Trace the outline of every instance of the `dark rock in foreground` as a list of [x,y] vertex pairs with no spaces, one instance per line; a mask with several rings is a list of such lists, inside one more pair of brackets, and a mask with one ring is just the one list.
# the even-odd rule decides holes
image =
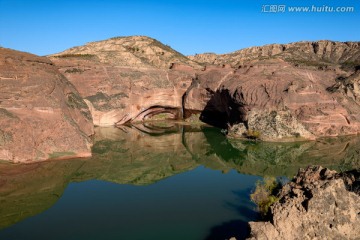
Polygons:
[[271,207],[272,216],[269,222],[250,222],[251,232],[250,239],[360,239],[360,169],[356,170],[340,173],[321,167],[309,167],[305,170],[301,169],[295,178],[289,183],[283,186],[279,196],[280,200]]

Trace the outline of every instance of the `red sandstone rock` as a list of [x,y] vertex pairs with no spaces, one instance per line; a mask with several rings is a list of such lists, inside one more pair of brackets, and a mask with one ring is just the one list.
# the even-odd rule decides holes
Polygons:
[[[192,61],[153,39],[145,37],[129,37],[105,40],[70,49],[50,57],[57,67],[77,88],[89,107],[96,125],[118,125],[133,121],[141,121],[164,112],[173,118],[187,117],[193,113],[202,113],[202,120],[223,128],[239,123],[245,123],[247,131],[253,129],[262,132],[263,140],[281,140],[296,137],[311,139],[322,136],[334,136],[360,133],[359,76],[358,69],[360,52],[360,44],[356,42],[343,43],[326,41],[293,43],[284,45],[277,44],[251,48],[224,55],[208,54],[191,57]],[[273,118],[263,118],[269,113],[273,113]],[[202,68],[194,60],[204,64]]]
[[74,84],[89,107],[94,120],[94,124],[99,126],[124,124],[129,121],[141,121],[145,118],[149,118],[153,115],[165,112],[170,113],[173,118],[182,117],[182,97],[190,85],[194,74],[194,69],[199,67],[197,63],[191,61],[184,56],[151,38],[143,37],[130,37],[128,38],[117,38],[88,44],[82,47],[73,48],[62,53],[51,56],[51,60],[56,64],[61,72]]
[[91,142],[88,136],[93,134],[92,118],[87,106],[71,83],[62,75],[58,71],[51,61],[44,57],[39,57],[31,54],[0,48],[0,160],[15,162],[24,162],[39,161],[54,158],[84,157],[91,155]]
[[[360,133],[359,79],[359,72],[354,73],[350,70],[340,69],[344,65],[334,63],[331,69],[321,69],[310,66],[298,66],[280,59],[251,61],[237,70],[211,67],[198,74],[198,84],[188,94],[189,98],[184,103],[189,103],[187,107],[203,111],[202,107],[206,106],[203,112],[203,120],[211,123],[217,118],[222,122],[232,125],[233,121],[234,109],[237,108],[236,115],[243,115],[234,120],[244,122],[248,124],[247,129],[254,129],[260,131],[266,140],[276,140],[297,135],[310,139],[321,136],[334,136]],[[268,113],[273,112],[281,118],[277,113],[287,111],[289,117],[296,119],[299,123],[298,127],[288,126],[289,133],[268,135],[270,127],[277,131],[283,131],[270,123],[264,116]],[[191,106],[195,99],[200,99],[201,103],[197,102],[195,106]],[[264,117],[258,118],[252,112],[260,113]],[[343,76],[343,83],[338,83],[339,76]],[[353,54],[358,55],[358,50]]]

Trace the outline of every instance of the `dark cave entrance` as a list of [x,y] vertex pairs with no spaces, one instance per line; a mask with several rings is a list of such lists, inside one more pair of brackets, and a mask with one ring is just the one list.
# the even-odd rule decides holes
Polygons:
[[242,94],[237,91],[232,95],[230,93],[228,89],[222,89],[215,92],[209,89],[206,90],[212,95],[210,99],[204,109],[201,113],[200,120],[213,126],[218,127],[223,129],[227,129],[229,125],[240,123],[244,123],[247,128],[247,116],[248,108],[244,102]]

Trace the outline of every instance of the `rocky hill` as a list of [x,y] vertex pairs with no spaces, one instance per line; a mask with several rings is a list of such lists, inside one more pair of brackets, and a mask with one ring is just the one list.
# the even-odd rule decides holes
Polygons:
[[330,67],[341,66],[344,68],[354,68],[360,65],[360,42],[339,42],[323,40],[324,41],[307,42],[307,41],[284,44],[272,44],[259,47],[252,47],[244,49],[227,54],[223,54],[219,55],[212,53],[198,54],[193,56],[189,56],[190,59],[205,65],[213,64],[216,65],[230,64],[231,66],[236,67],[252,62],[256,62],[271,59],[280,59],[298,66],[311,66],[323,68]]
[[106,40],[88,43],[85,46],[73,47],[60,53],[52,55],[49,57],[66,58],[83,58],[95,60],[100,62],[118,66],[138,67],[142,68],[147,67],[152,67],[164,69],[168,69],[172,63],[180,63],[195,67],[201,67],[196,63],[173,49],[169,46],[163,44],[152,38],[144,36],[133,36],[129,37],[116,37]]
[[[201,113],[201,121],[223,128],[228,128],[233,137],[259,137],[266,141],[313,139],[320,136],[332,136],[352,134],[360,132],[359,83],[360,79],[359,70],[360,42],[334,42],[326,41],[268,45],[261,47],[254,47],[223,55],[206,54],[193,56],[191,60],[153,39],[145,37],[125,37],[90,43],[81,47],[72,48],[61,53],[49,57],[64,75],[74,84],[90,108],[95,125],[115,125],[161,117],[177,119],[189,116],[194,113]],[[201,69],[195,61],[203,65]],[[235,123],[241,126],[232,128]],[[157,54],[164,50],[164,54]]]
[[[336,136],[360,133],[360,42],[337,42],[325,41],[270,45],[245,49],[226,55],[203,54],[188,58],[154,39],[141,36],[134,37],[119,37],[75,47],[46,58],[2,48],[0,50],[0,82],[1,86],[0,105],[1,126],[0,133],[0,160],[23,161],[41,160],[74,156],[89,156],[91,143],[87,136],[92,134],[92,126],[119,125],[147,120],[162,119],[182,119],[198,113],[201,121],[228,130],[230,137],[259,139],[267,141],[288,141],[314,139],[324,136]],[[59,134],[54,134],[50,129],[59,130]],[[72,144],[76,138],[77,145]],[[22,138],[26,135],[32,138]]]
[[72,48],[63,52],[49,57],[59,69],[76,87],[89,106],[95,125],[119,125],[131,121],[137,121],[150,118],[154,115],[163,114],[171,118],[182,118],[182,97],[191,83],[195,70],[201,66],[167,46],[162,44],[156,40],[146,37],[136,36],[134,37],[115,38],[103,41],[86,44],[85,46]]

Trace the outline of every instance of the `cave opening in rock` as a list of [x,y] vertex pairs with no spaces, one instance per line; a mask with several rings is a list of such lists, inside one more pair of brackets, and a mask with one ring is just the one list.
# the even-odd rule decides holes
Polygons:
[[200,120],[211,125],[224,129],[227,129],[229,125],[240,123],[244,123],[245,127],[247,127],[247,116],[248,108],[244,102],[242,94],[237,91],[231,96],[229,89],[220,89],[215,92],[209,89],[206,91],[210,92],[211,96],[200,116]]

